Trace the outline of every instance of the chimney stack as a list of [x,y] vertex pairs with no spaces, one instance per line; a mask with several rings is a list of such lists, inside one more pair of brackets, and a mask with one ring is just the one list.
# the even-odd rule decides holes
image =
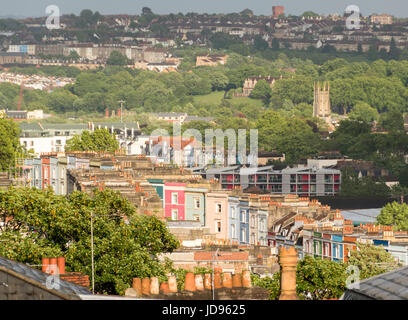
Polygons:
[[279,263],[281,267],[281,292],[279,300],[299,300],[299,299],[296,293],[296,272],[297,262],[298,256],[297,251],[293,246],[288,249],[284,247],[279,248]]

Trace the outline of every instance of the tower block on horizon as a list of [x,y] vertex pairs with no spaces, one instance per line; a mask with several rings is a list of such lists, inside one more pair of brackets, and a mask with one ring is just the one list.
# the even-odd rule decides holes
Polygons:
[[330,124],[331,121],[331,115],[330,92],[330,86],[329,82],[323,82],[322,88],[319,82],[314,82],[314,93],[313,116],[316,117],[321,118]]

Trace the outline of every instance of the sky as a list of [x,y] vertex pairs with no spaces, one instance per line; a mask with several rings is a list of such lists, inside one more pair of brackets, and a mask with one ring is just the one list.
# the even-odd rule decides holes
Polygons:
[[256,15],[271,15],[273,5],[283,5],[285,8],[285,13],[297,15],[309,10],[322,14],[326,14],[335,13],[342,14],[345,8],[350,5],[358,5],[361,13],[365,16],[375,13],[385,13],[393,15],[397,17],[408,17],[408,0],[275,0],[271,1],[259,0],[144,0],[12,0],[0,0],[0,16],[29,17],[39,17],[46,16],[45,11],[46,7],[50,5],[56,5],[60,8],[61,14],[68,14],[73,13],[78,15],[82,9],[90,9],[93,11],[98,11],[103,14],[140,14],[142,7],[147,7],[151,8],[153,12],[158,14],[195,12],[202,13],[226,13],[239,12],[247,8],[251,9]]

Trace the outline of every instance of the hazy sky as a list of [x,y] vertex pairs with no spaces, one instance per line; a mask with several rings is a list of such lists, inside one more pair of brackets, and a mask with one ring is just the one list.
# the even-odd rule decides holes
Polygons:
[[294,14],[300,14],[307,10],[311,10],[321,14],[337,13],[341,14],[348,5],[358,5],[362,14],[365,16],[375,13],[386,13],[394,15],[398,17],[408,17],[408,0],[278,0],[274,1],[256,0],[141,0],[0,0],[0,16],[24,16],[32,17],[45,16],[45,8],[50,5],[57,5],[60,9],[62,14],[74,13],[79,14],[82,9],[90,9],[94,11],[98,10],[101,14],[140,14],[142,7],[146,6],[151,8],[154,13],[163,14],[168,13],[189,12],[228,13],[241,11],[246,8],[250,9],[256,14],[270,15],[272,10],[272,5],[281,5],[285,6],[285,13]]

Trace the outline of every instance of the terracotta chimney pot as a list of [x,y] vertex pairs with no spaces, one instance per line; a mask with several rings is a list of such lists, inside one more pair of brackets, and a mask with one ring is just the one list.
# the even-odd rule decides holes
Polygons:
[[226,272],[224,273],[223,274],[223,287],[226,288],[232,288],[232,277],[230,272]]
[[57,265],[59,270],[59,274],[63,275],[64,273],[65,275],[65,258],[63,257],[58,257],[57,260]]
[[176,276],[168,276],[168,280],[169,292],[173,293],[177,293],[178,289],[177,287],[177,283]]
[[50,257],[50,261],[49,268],[50,272],[48,273],[52,274],[56,274],[57,272],[58,265],[57,264],[57,258],[55,257],[51,258]]
[[133,278],[132,288],[135,289],[139,297],[140,296],[142,295],[142,282],[140,278]]
[[206,290],[211,290],[212,288],[212,280],[211,275],[210,273],[206,273],[204,276],[204,286]]
[[281,267],[281,292],[279,300],[299,300],[299,299],[296,293],[296,272],[297,262],[298,256],[297,251],[293,246],[288,249],[281,247],[279,250],[279,263]]
[[151,277],[150,280],[150,294],[155,295],[159,294],[159,281],[157,277]]
[[188,291],[194,292],[196,291],[195,278],[194,273],[190,272],[186,274],[185,281],[185,290]]
[[246,270],[242,272],[242,286],[246,288],[251,288],[252,286],[250,274],[250,271],[248,270]]
[[42,271],[46,273],[48,273],[49,272],[48,267],[50,263],[50,258],[42,258]]
[[232,276],[232,287],[237,288],[242,287],[242,275],[240,274],[235,274],[233,275]]
[[169,286],[167,282],[162,282],[160,285],[160,292],[166,294],[167,294],[171,291],[169,291]]
[[149,278],[145,278],[143,279],[142,280],[142,294],[145,295],[150,295],[150,280]]
[[222,287],[221,272],[218,271],[214,273],[214,288],[217,289],[223,288]]
[[205,290],[204,289],[204,283],[203,278],[201,274],[197,274],[196,276],[195,274],[195,282],[196,290],[201,291]]

